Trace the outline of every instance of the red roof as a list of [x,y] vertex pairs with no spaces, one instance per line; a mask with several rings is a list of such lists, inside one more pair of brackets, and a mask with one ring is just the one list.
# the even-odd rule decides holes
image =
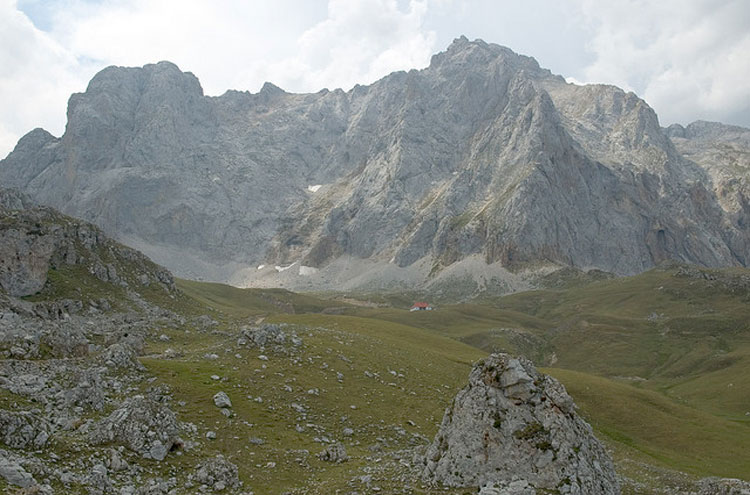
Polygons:
[[422,308],[426,308],[430,306],[428,303],[424,302],[415,302],[413,306],[411,307]]

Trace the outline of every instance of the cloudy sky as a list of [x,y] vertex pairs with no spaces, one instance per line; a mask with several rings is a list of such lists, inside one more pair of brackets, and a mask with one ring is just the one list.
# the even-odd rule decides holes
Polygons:
[[145,0],[0,0],[0,158],[6,155],[25,132],[40,126],[59,136],[64,130],[67,99],[72,92],[82,92],[93,75],[107,65],[138,66],[167,59],[198,76],[207,95],[220,95],[228,88],[256,91],[268,80],[289,91],[304,92],[370,83],[395,70],[426,67],[432,54],[445,49],[459,35],[505,45],[517,52],[536,57],[541,65],[578,83],[605,82],[636,92],[655,108],[663,126],[676,122],[685,124],[697,119],[716,120],[750,127],[750,0],[623,0],[604,2],[593,0]]

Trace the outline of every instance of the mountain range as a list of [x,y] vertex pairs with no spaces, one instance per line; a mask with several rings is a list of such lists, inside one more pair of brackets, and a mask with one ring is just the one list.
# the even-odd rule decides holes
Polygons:
[[464,286],[470,291],[493,288],[504,292],[531,286],[535,277],[565,267],[627,275],[641,272],[670,259],[709,267],[747,266],[750,261],[750,130],[706,121],[662,128],[653,109],[636,95],[608,85],[574,85],[507,48],[461,37],[432,59],[428,68],[390,74],[371,85],[293,95],[267,82],[257,94],[230,90],[218,97],[205,96],[197,78],[166,61],[137,68],[108,67],[95,76],[84,93],[70,96],[66,131],[60,139],[39,128],[29,132],[0,164],[0,183],[30,195],[33,200],[94,223],[124,243],[136,247],[180,276],[230,282],[242,286],[281,286],[296,289],[363,289]]

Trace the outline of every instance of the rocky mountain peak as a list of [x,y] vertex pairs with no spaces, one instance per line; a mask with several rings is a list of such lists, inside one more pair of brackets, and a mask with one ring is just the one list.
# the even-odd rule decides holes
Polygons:
[[[295,288],[340,288],[343,278],[355,284],[431,284],[437,275],[467,263],[472,267],[455,271],[477,274],[476,259],[497,267],[496,274],[568,266],[632,275],[668,258],[711,266],[745,264],[750,243],[744,220],[745,189],[729,189],[738,167],[721,167],[726,199],[707,179],[707,165],[682,157],[646,102],[613,86],[569,84],[528,58],[501,46],[461,37],[436,56],[426,69],[394,73],[366,87],[293,95],[267,82],[258,94],[230,91],[219,97],[204,97],[197,78],[164,61],[139,68],[109,67],[96,76],[85,93],[71,96],[67,131],[60,140],[35,130],[0,165],[0,181],[32,195],[34,200],[91,221],[182,275],[253,285],[280,285]],[[282,273],[272,267],[294,267]],[[506,278],[494,285],[507,287]]]
[[148,64],[140,68],[108,67],[96,74],[89,84],[85,92],[73,94],[68,102],[68,125],[65,132],[75,136],[80,131],[86,133],[94,131],[90,128],[92,119],[105,126],[99,134],[102,139],[106,139],[112,133],[114,121],[125,118],[132,122],[138,118],[140,114],[152,114],[158,111],[170,113],[174,116],[181,116],[203,96],[203,91],[197,78],[189,72],[182,72],[174,63],[163,61],[156,64]]
[[691,123],[685,127],[679,124],[672,124],[664,130],[665,134],[672,138],[680,138],[693,140],[712,141],[720,140],[725,141],[731,140],[740,142],[745,146],[750,146],[750,129],[745,128],[738,126],[727,125],[722,123],[699,120]]
[[44,129],[40,128],[36,128],[29,132],[21,138],[15,146],[14,151],[21,153],[32,151],[36,151],[49,143],[54,142],[58,139]]
[[516,73],[522,73],[526,77],[533,79],[553,78],[559,82],[564,81],[558,76],[553,76],[551,72],[541,68],[534,58],[518,54],[506,47],[497,44],[487,43],[479,39],[470,42],[464,35],[453,41],[446,50],[433,56],[427,70],[442,74],[446,77],[459,77],[463,71],[465,78],[470,74],[505,74],[507,78]]
[[144,93],[161,90],[165,90],[169,92],[182,91],[186,93],[191,93],[200,96],[204,93],[198,80],[192,73],[181,71],[177,65],[168,61],[161,61],[154,64],[147,64],[139,68],[112,66],[103,69],[92,78],[86,90],[87,94],[106,93],[117,93],[125,88],[131,88]]
[[272,95],[287,94],[284,90],[270,82],[265,82],[260,90],[260,94],[268,95]]

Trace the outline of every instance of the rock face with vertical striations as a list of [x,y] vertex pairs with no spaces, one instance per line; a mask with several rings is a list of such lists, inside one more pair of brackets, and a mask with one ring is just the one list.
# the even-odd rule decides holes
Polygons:
[[456,487],[484,486],[487,493],[495,493],[495,486],[503,486],[508,490],[511,484],[523,493],[547,493],[605,495],[620,493],[612,462],[602,444],[596,439],[590,426],[577,415],[574,402],[557,380],[537,372],[530,361],[505,354],[494,354],[475,365],[471,372],[468,385],[457,394],[452,404],[446,411],[440,428],[424,457],[423,479]]
[[165,61],[140,68],[109,67],[95,76],[84,93],[70,97],[66,133],[59,139],[40,129],[27,133],[0,166],[0,182],[32,195],[32,199],[93,222],[182,276],[203,277],[246,285],[344,289],[372,285],[422,286],[466,278],[476,286],[517,287],[519,274],[568,266],[625,274],[637,273],[668,259],[708,266],[747,266],[750,255],[747,167],[716,167],[724,156],[717,151],[693,160],[677,142],[682,139],[699,148],[722,146],[714,132],[678,139],[679,129],[663,131],[653,110],[635,95],[607,85],[576,86],[540,67],[535,60],[500,46],[459,38],[421,70],[394,73],[366,87],[293,95],[267,83],[258,94],[230,91],[219,97],[205,96],[196,77]]

